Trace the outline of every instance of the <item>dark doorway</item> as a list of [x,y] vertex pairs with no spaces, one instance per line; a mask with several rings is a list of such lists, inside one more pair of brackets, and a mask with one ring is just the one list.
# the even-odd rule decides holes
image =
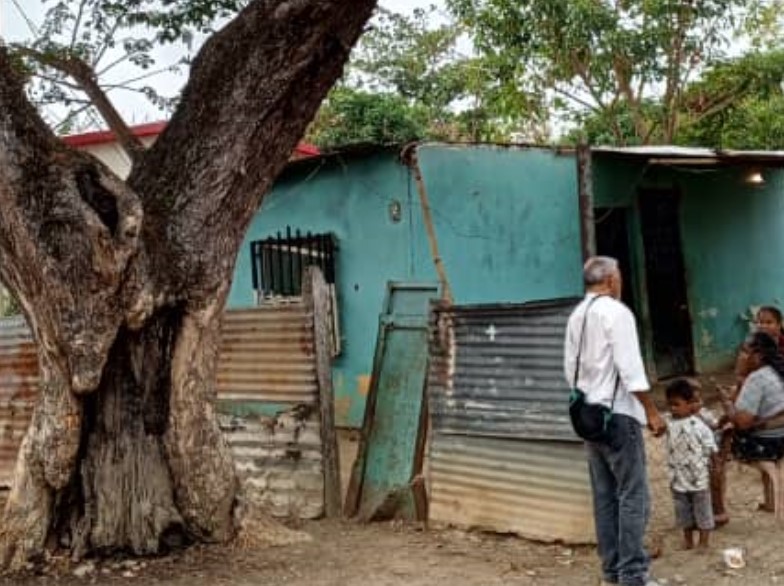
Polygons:
[[635,314],[637,307],[632,284],[633,275],[632,268],[632,257],[630,243],[628,223],[628,208],[596,208],[594,212],[597,255],[608,256],[617,259],[623,276],[624,284],[622,291],[622,300]]
[[657,378],[661,379],[693,373],[693,344],[679,218],[679,193],[674,190],[640,190],[640,211],[646,275],[646,283],[654,356]]

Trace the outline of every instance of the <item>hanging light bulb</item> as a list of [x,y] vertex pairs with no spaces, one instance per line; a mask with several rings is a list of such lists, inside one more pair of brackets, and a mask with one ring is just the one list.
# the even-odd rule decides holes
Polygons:
[[745,180],[747,184],[754,185],[765,185],[765,180],[764,175],[760,169],[751,169],[746,176]]

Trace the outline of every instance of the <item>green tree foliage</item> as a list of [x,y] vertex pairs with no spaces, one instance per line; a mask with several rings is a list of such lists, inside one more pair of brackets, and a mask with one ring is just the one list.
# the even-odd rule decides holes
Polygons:
[[[739,0],[574,0],[565,3],[546,0],[448,0],[449,7],[470,30],[477,50],[500,73],[499,82],[514,91],[521,86],[537,97],[544,117],[552,112],[580,121],[587,116],[608,121],[608,128],[616,143],[671,142],[678,132],[679,111],[684,89],[703,65],[721,56],[730,39],[754,12],[751,8],[759,2]],[[651,101],[661,106],[651,109]],[[629,122],[634,132],[628,135]]]
[[[606,109],[598,111],[592,110],[575,114],[572,118],[572,126],[561,139],[564,144],[573,145],[580,144],[638,146],[643,144],[643,140],[639,137],[636,129],[634,117],[626,102],[621,101]],[[659,111],[661,106],[653,100],[645,100],[642,105],[644,114],[647,120],[654,120],[661,115]]]
[[538,131],[522,93],[512,93],[496,82],[496,74],[489,62],[473,55],[463,26],[431,6],[406,15],[379,8],[370,27],[354,50],[347,75],[342,86],[334,90],[309,133],[309,138],[321,147],[333,147],[378,138],[380,142],[402,142],[395,138],[465,141],[490,141],[509,140],[513,133]]
[[401,96],[389,93],[379,92],[372,93],[345,87],[339,87],[333,90],[322,106],[308,133],[307,139],[325,150],[358,143],[389,144],[403,143],[426,138],[429,119],[428,112],[424,107],[411,104]]
[[352,77],[356,84],[373,91],[392,91],[411,103],[415,103],[428,109],[433,117],[448,117],[451,106],[469,94],[472,60],[461,55],[457,45],[462,33],[461,29],[455,22],[435,23],[438,14],[434,6],[427,9],[415,9],[411,17],[382,9],[378,10],[370,28],[361,39],[352,57],[351,65]]
[[690,85],[685,92],[681,114],[682,129],[677,138],[678,142],[696,144],[718,148],[784,149],[784,49],[768,51],[755,51],[734,59],[719,61],[707,69],[700,80]]
[[[784,149],[784,50],[754,51],[736,58],[722,60],[708,66],[699,79],[685,88],[678,112],[678,131],[671,141],[678,144],[735,149]],[[622,107],[611,113],[593,113],[581,119],[577,128],[568,133],[564,142],[571,143],[586,142],[590,144],[639,144],[628,110]],[[646,117],[653,119],[660,115],[661,104],[652,100],[646,103]]]

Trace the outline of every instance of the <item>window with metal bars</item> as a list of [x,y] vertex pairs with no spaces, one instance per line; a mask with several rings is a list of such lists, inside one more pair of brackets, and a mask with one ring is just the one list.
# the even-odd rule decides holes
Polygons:
[[333,236],[329,234],[313,234],[309,232],[303,235],[299,230],[293,232],[289,226],[284,235],[280,232],[275,236],[262,240],[252,241],[251,246],[252,274],[253,286],[260,300],[281,297],[301,297],[303,272],[306,267],[314,265],[320,268],[327,283],[331,285],[335,284],[335,256],[336,248]]
[[294,231],[288,226],[285,233],[278,232],[276,236],[251,242],[252,283],[255,291],[258,304],[283,301],[301,298],[304,270],[309,266],[318,266],[330,288],[331,312],[330,320],[333,325],[333,355],[340,353],[340,342],[335,284],[335,254],[337,250],[335,239],[332,234],[313,234],[309,232],[304,234],[299,230]]

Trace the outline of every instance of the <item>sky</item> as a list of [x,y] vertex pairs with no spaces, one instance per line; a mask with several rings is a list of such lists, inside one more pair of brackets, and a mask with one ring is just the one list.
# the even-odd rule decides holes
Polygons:
[[[0,0],[0,37],[10,42],[29,39],[32,33],[23,13],[34,26],[40,24],[46,9],[53,4],[53,0],[46,2],[39,0]],[[111,93],[110,97],[120,112],[129,123],[136,124],[158,120],[166,116],[144,97],[138,94],[120,90]],[[184,73],[178,75],[168,73],[156,76],[145,82],[165,96],[174,96],[186,80]],[[407,13],[418,7],[426,8],[431,5],[444,7],[444,0],[380,0],[380,5],[391,10]],[[112,73],[109,82],[119,82],[124,81],[137,74],[139,69],[119,66]],[[156,59],[161,65],[175,62],[181,55],[178,51],[170,48],[156,51]],[[56,119],[59,115],[51,109],[52,118]]]

